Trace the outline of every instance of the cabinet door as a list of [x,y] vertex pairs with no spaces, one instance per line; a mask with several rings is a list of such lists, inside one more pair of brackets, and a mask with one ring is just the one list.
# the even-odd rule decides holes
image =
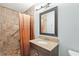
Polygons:
[[39,51],[37,49],[31,48],[30,52],[30,56],[39,56],[39,53],[38,55]]
[[44,51],[40,51],[38,52],[39,56],[49,56],[51,54],[47,53],[43,52]]
[[42,48],[32,43],[30,43],[31,48],[30,49],[30,55],[33,56],[46,56],[50,55],[49,52]]

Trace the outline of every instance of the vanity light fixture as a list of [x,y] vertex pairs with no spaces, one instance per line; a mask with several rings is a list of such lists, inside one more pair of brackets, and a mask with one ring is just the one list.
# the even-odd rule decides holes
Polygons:
[[43,8],[47,8],[51,6],[49,5],[52,3],[47,3],[46,5],[42,6],[38,9],[35,10],[37,11]]

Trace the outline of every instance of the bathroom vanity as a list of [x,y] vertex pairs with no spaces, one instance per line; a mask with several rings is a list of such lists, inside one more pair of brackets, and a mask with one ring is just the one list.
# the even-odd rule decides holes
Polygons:
[[37,39],[31,40],[30,41],[30,55],[33,56],[58,56],[58,39],[55,37],[53,37],[41,35],[41,37],[40,35]]
[[59,48],[58,50],[59,45],[58,42],[59,44],[58,37],[58,23],[57,14],[58,16],[57,11],[57,7],[55,7],[50,9],[49,9],[40,13],[39,17],[40,21],[40,27],[39,25],[40,30],[39,28],[40,32],[39,30],[40,34],[41,35],[37,38],[33,40],[30,40],[30,55],[33,56],[58,56],[58,52]]

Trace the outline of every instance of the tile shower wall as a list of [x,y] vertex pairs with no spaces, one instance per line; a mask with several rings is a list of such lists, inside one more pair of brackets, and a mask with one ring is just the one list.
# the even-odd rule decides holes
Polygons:
[[20,49],[19,38],[20,40],[19,35],[19,30],[18,32],[19,28],[19,23],[18,12],[14,11],[4,7],[0,7],[0,55],[20,55]]
[[34,12],[35,6],[34,4],[33,6],[29,8],[29,9],[24,12],[26,14],[34,16]]

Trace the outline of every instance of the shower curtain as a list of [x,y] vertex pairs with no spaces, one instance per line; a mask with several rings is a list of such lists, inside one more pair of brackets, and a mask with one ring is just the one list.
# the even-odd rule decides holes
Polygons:
[[34,39],[34,25],[33,27],[34,21],[33,16],[28,15],[19,13],[19,19],[20,17],[19,22],[20,36],[20,43],[21,51],[21,55],[25,56],[24,55],[26,56],[29,55],[30,49],[30,45],[29,40]]

